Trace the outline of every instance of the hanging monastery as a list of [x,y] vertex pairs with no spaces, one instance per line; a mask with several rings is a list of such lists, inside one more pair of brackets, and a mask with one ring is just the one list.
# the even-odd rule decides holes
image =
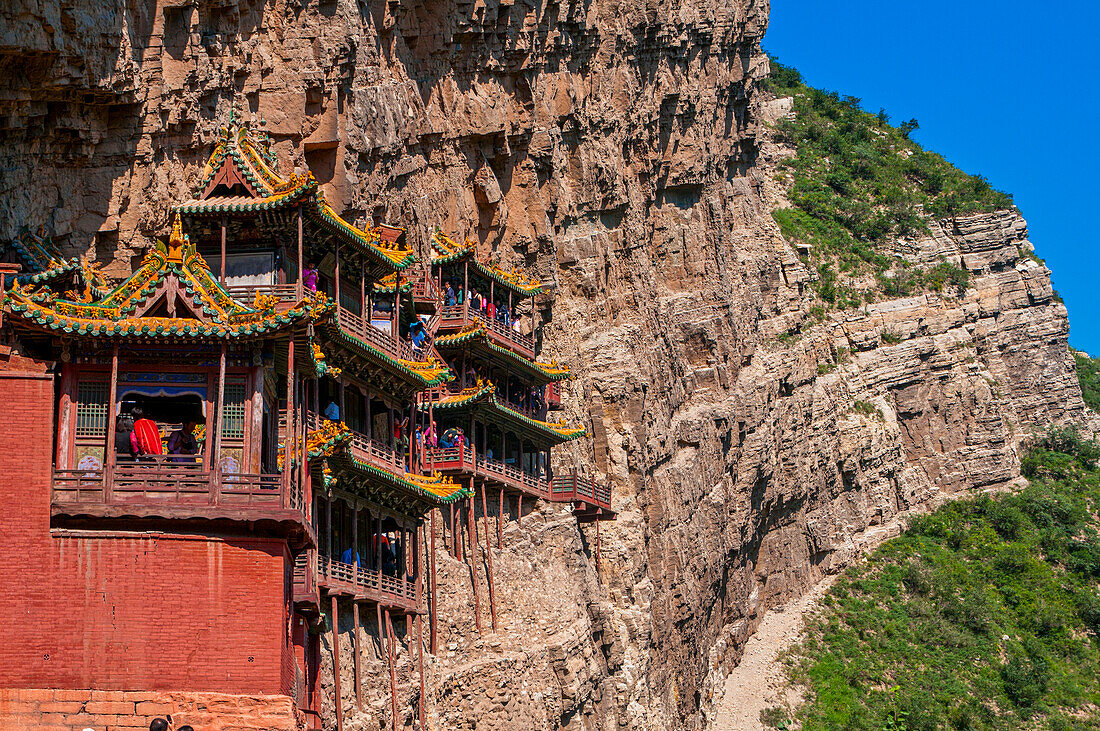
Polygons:
[[[0,613],[10,633],[0,648],[0,687],[20,690],[21,706],[0,709],[0,716],[34,725],[59,720],[67,702],[88,727],[129,707],[150,716],[172,705],[141,705],[150,692],[277,697],[299,723],[320,728],[320,657],[335,668],[336,728],[344,728],[344,703],[361,703],[360,622],[376,622],[388,668],[389,727],[428,726],[423,667],[437,652],[437,556],[446,552],[470,566],[465,588],[481,633],[497,629],[491,544],[501,545],[502,526],[541,500],[564,503],[582,523],[611,520],[610,490],[554,456],[553,447],[585,436],[585,430],[555,418],[568,368],[540,360],[539,282],[481,260],[475,247],[438,232],[428,242],[410,242],[404,229],[379,222],[363,231],[338,216],[309,172],[283,177],[264,133],[232,122],[219,138],[190,200],[171,209],[166,233],[125,282],[109,284],[86,259],[62,260],[45,235],[25,234],[4,255],[0,366],[5,408],[0,499],[9,519]],[[393,653],[396,636],[408,638],[418,663],[420,695],[413,719],[398,713]],[[350,608],[356,630],[353,657],[341,657],[333,619]],[[489,596],[479,595],[477,576],[483,570]],[[340,687],[350,666],[355,688]]]

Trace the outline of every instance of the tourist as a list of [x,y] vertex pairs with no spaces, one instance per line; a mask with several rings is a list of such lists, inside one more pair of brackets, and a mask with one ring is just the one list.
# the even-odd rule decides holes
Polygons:
[[170,731],[170,721],[160,717],[152,719],[149,726],[149,731]]
[[494,303],[490,300],[487,305],[487,316],[490,321],[494,320],[496,315],[496,308]]
[[438,441],[435,422],[433,421],[429,423],[424,432],[424,441],[426,446],[433,448],[438,447]]
[[198,443],[194,433],[196,422],[191,419],[184,421],[180,428],[172,433],[168,440],[167,449],[169,455],[178,455],[169,458],[174,462],[189,462],[193,461],[192,457],[198,453]]
[[145,417],[141,406],[136,406],[130,411],[134,421],[134,430],[132,434],[132,444],[134,448],[134,454],[139,457],[158,456],[163,455],[163,448],[158,427],[154,421]]
[[340,409],[336,401],[330,400],[323,412],[325,419],[335,422],[340,422]]
[[346,564],[357,566],[361,566],[360,557],[357,550],[354,546],[350,546],[344,550],[341,556],[341,561]]
[[456,306],[456,298],[454,290],[453,290],[451,285],[448,281],[445,285],[445,294],[444,292],[445,304],[448,306]]
[[130,462],[134,461],[136,448],[137,446],[133,431],[133,420],[131,416],[126,413],[118,417],[116,428],[116,438],[115,443],[116,461],[121,462]]
[[316,262],[310,261],[304,269],[302,279],[304,289],[311,292],[316,292],[318,283],[319,274]]

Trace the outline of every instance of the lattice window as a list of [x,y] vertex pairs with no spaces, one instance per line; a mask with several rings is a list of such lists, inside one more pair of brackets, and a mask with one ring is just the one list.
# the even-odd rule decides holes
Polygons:
[[107,400],[108,394],[108,385],[104,382],[85,382],[78,383],[77,396],[76,421],[76,437],[106,437],[108,410]]
[[224,401],[222,415],[222,439],[243,439],[244,435],[246,408],[246,390],[244,382],[235,382],[227,379],[224,392]]

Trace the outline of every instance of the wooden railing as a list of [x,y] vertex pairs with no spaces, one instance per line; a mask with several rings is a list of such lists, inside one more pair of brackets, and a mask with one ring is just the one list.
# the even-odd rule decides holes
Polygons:
[[610,509],[611,494],[609,486],[600,485],[592,478],[574,473],[555,476],[551,483],[551,500],[563,502],[572,501],[581,501],[604,508]]
[[295,558],[293,574],[294,601],[316,602],[319,598],[317,594],[318,590],[316,568],[316,553],[312,548],[300,552]]
[[297,302],[297,284],[256,284],[254,285],[231,285],[226,288],[230,295],[239,301],[250,304],[257,293],[275,297],[278,302]]
[[491,339],[503,346],[511,349],[529,358],[535,358],[533,338],[516,332],[512,327],[506,326],[500,321],[481,316],[480,312],[467,311],[464,305],[455,305],[442,308],[441,315],[441,327],[445,329],[459,329],[473,322],[475,315],[484,323]]
[[441,294],[434,278],[427,272],[419,271],[413,273],[411,277],[411,290],[414,300],[438,302],[441,298]]
[[[373,439],[362,433],[352,430],[349,445],[350,450],[354,456],[383,468],[400,474],[405,472],[405,460],[404,455],[386,443]],[[304,416],[308,430],[312,431],[320,429],[325,420],[311,410],[304,412]],[[280,424],[285,424],[285,409],[280,414]]]
[[367,595],[387,595],[415,605],[417,598],[417,582],[403,577],[395,576],[369,568],[360,567],[318,555],[317,560],[317,570],[321,580],[331,588],[340,588]]
[[[300,489],[295,486],[288,492],[284,490],[282,476],[278,474],[219,473],[204,470],[202,463],[176,463],[164,461],[152,461],[112,465],[105,470],[54,470],[52,484],[52,502],[56,509],[118,509],[205,508],[218,509],[222,512],[237,510],[277,511],[290,510],[304,514],[305,505]],[[242,513],[240,518],[247,519],[247,513]]]
[[531,494],[550,499],[549,482],[544,478],[530,474],[517,467],[498,460],[475,455],[473,449],[465,443],[457,447],[441,448],[426,448],[422,456],[421,465],[422,471],[429,473],[434,471],[449,472],[459,471],[480,475]]
[[546,499],[550,498],[549,486],[546,479],[532,475],[519,468],[501,461],[477,456],[477,467],[478,473],[535,494]]
[[393,358],[414,361],[424,361],[428,359],[430,349],[427,345],[418,352],[414,350],[409,342],[403,340],[399,341],[390,334],[384,332],[360,316],[341,306],[336,308],[336,319],[339,326],[344,331],[382,351]]

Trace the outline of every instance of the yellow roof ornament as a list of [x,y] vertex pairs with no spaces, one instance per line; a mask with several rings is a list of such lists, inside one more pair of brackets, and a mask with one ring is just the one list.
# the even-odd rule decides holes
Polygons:
[[171,263],[182,263],[184,247],[188,241],[188,237],[182,233],[182,227],[181,216],[177,210],[174,217],[171,234],[169,236],[166,255],[167,261]]

